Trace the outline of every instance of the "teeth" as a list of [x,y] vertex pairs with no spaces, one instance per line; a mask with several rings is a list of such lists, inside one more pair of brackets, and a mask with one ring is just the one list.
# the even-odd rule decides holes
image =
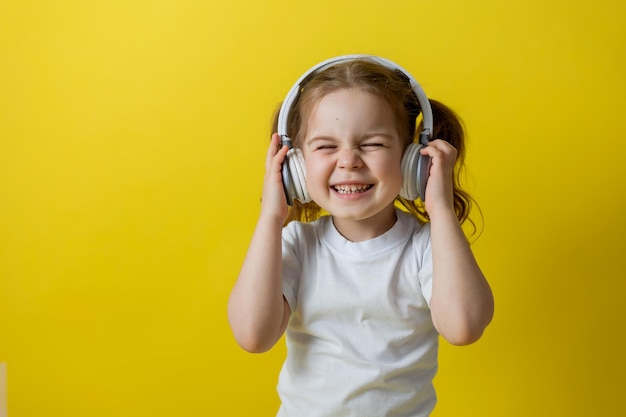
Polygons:
[[363,192],[367,190],[372,186],[369,185],[336,185],[332,187],[340,194],[344,194],[355,193]]

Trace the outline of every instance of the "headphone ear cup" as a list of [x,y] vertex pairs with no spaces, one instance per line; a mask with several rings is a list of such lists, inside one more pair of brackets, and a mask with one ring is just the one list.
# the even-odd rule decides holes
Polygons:
[[408,200],[413,201],[419,198],[425,201],[425,191],[430,165],[430,157],[420,154],[420,150],[423,146],[417,143],[411,143],[406,149],[403,155],[401,163],[402,180],[402,184],[400,192],[400,196]]
[[289,167],[289,156],[286,156],[282,164],[281,170],[283,187],[286,199],[287,205],[292,206],[293,204],[293,200],[296,194],[295,191],[293,181]]
[[419,154],[417,173],[418,172],[417,178],[418,182],[418,194],[421,200],[425,203],[426,193],[426,188],[430,171],[432,159],[430,156]]
[[311,199],[306,186],[306,173],[303,154],[300,149],[291,148],[288,152],[283,163],[282,173],[284,186],[288,204],[292,206],[294,198],[303,203],[307,203],[311,201]]

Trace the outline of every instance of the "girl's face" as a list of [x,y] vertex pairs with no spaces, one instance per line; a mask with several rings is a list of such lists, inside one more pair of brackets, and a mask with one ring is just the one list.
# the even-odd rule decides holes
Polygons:
[[354,241],[365,240],[378,236],[388,230],[395,222],[394,201],[400,190],[402,178],[400,169],[403,148],[391,110],[384,100],[372,94],[359,89],[341,89],[324,96],[313,108],[307,123],[307,129],[302,146],[306,170],[307,188],[313,200],[321,207],[332,215],[335,226],[347,239]]

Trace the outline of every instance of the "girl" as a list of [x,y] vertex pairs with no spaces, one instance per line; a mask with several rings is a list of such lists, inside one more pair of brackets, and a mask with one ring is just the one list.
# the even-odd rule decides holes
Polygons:
[[[459,173],[463,166],[464,136],[460,121],[452,111],[437,101],[420,98],[421,89],[407,72],[380,57],[352,56],[338,58],[307,72],[294,87],[295,97],[288,95],[289,108],[280,110],[287,119],[285,136],[293,137],[293,147],[301,152],[304,195],[292,203],[283,190],[290,187],[282,170],[287,158],[296,158],[287,138],[281,146],[279,135],[274,132],[267,155],[261,212],[244,263],[230,297],[227,313],[237,342],[248,352],[267,352],[286,333],[288,353],[279,378],[278,390],[282,403],[277,416],[300,417],[381,416],[428,417],[437,402],[432,381],[437,370],[438,335],[455,345],[467,345],[479,339],[494,314],[492,292],[473,256],[460,224],[468,218],[471,199],[459,186]],[[401,196],[407,170],[402,159],[432,116],[432,137],[438,138],[417,149],[428,162],[428,185],[420,199]]]

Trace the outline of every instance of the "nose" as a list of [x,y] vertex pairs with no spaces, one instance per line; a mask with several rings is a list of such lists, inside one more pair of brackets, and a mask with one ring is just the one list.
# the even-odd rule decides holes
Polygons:
[[338,167],[344,169],[356,169],[362,166],[363,162],[358,152],[358,149],[350,148],[342,148],[338,154],[338,158],[337,163]]

